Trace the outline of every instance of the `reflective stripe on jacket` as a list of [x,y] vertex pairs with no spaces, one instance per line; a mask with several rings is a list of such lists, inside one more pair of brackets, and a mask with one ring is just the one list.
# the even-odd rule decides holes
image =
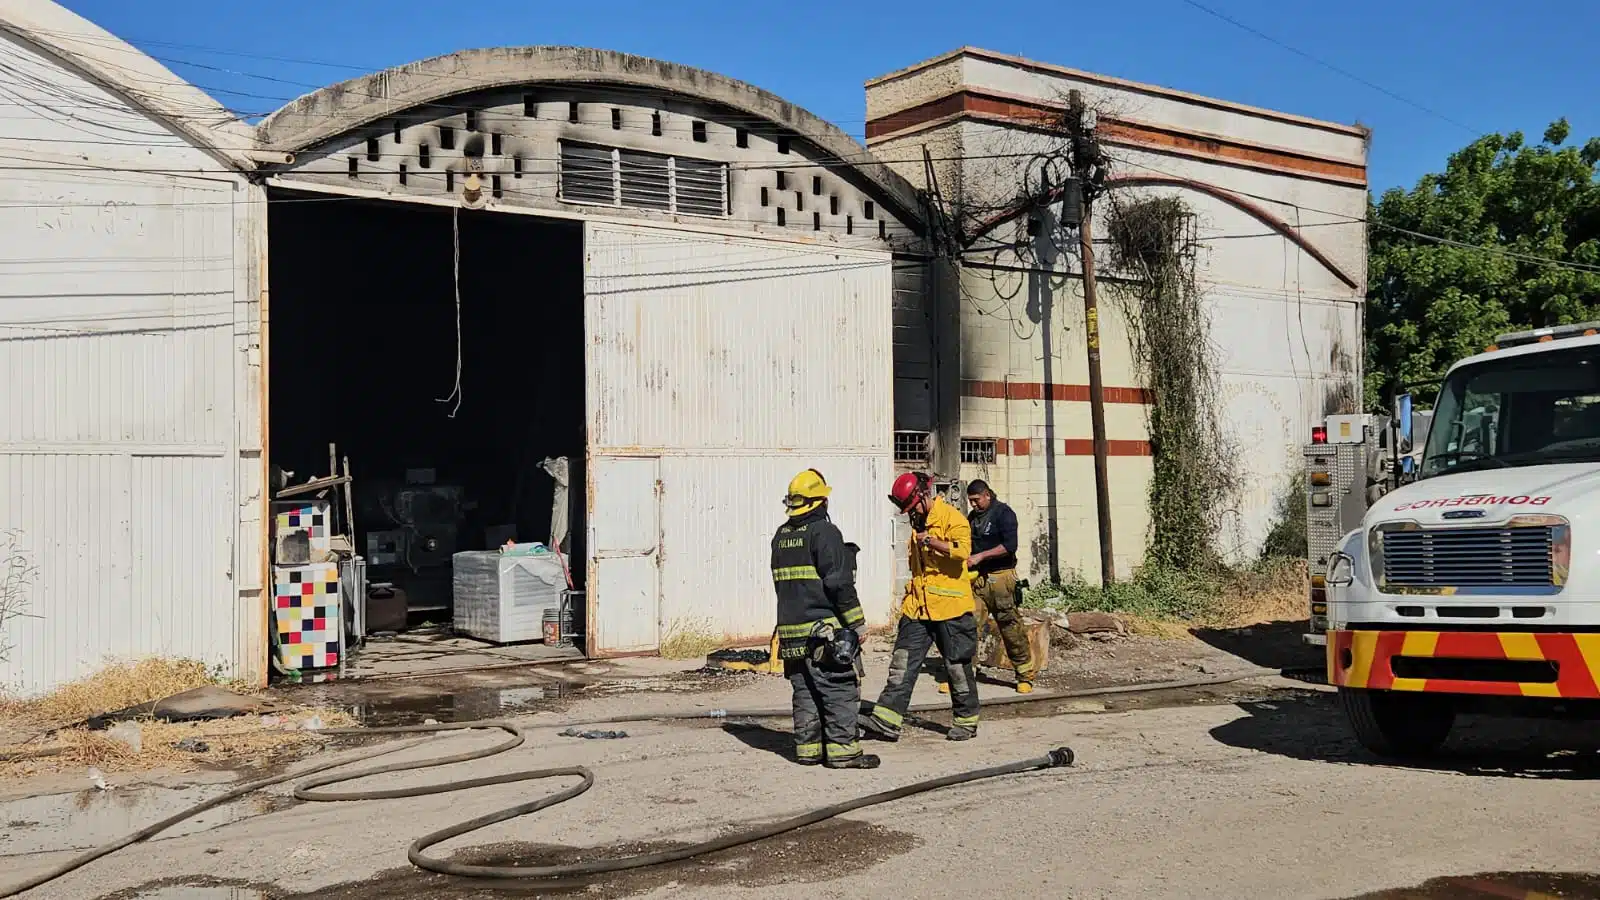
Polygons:
[[934,499],[927,517],[926,532],[931,538],[951,543],[948,555],[920,546],[913,535],[909,545],[909,558],[911,578],[902,607],[904,616],[918,620],[939,621],[954,619],[974,611],[974,598],[964,564],[971,552],[971,533],[969,523],[956,509],[942,499]]
[[777,631],[780,658],[789,659],[805,655],[810,634],[816,623],[823,622],[835,627],[860,625],[865,621],[854,584],[857,546],[845,542],[839,529],[828,520],[825,509],[819,509],[790,521],[778,529],[772,541],[771,567],[777,601]]

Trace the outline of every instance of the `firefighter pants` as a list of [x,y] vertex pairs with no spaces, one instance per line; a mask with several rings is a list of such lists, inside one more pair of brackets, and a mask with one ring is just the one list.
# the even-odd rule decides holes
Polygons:
[[1018,591],[1015,570],[1004,570],[980,575],[973,581],[973,591],[976,599],[977,629],[979,634],[983,633],[991,617],[995,622],[1009,658],[1019,681],[1032,681],[1035,671],[1026,625],[1018,610]]
[[886,685],[875,706],[872,717],[879,729],[893,735],[900,733],[918,675],[931,647],[937,646],[946,664],[951,691],[954,725],[976,731],[979,719],[979,702],[973,661],[977,647],[977,630],[973,614],[967,613],[953,620],[931,621],[903,617],[900,621]]
[[860,685],[854,668],[836,669],[808,658],[785,660],[785,674],[793,690],[793,734],[797,760],[801,762],[844,761],[860,756],[862,751],[858,742],[858,717],[860,706]]

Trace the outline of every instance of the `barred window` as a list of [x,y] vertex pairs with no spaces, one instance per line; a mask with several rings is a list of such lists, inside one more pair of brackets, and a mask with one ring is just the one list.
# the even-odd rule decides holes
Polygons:
[[560,145],[560,199],[567,202],[592,205],[649,209],[689,215],[723,217],[728,216],[728,190],[727,167],[725,163],[562,141]]
[[997,457],[997,440],[992,438],[961,438],[959,447],[960,459],[962,463],[978,464],[991,464],[995,462]]
[[905,431],[898,431],[894,434],[893,449],[895,463],[917,465],[930,463],[931,459],[931,436],[928,432]]

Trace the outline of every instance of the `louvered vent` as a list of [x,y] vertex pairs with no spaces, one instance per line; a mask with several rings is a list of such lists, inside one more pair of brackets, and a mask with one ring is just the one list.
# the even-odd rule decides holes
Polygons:
[[561,142],[560,161],[560,199],[571,203],[656,210],[688,215],[722,217],[728,214],[726,163],[567,142]]

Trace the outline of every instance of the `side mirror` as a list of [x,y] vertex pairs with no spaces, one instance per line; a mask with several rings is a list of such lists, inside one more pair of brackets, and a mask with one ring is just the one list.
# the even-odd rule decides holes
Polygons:
[[1395,455],[1400,458],[1413,452],[1413,407],[1412,396],[1409,392],[1396,396],[1394,402],[1394,413],[1396,425],[1397,443],[1395,450]]

